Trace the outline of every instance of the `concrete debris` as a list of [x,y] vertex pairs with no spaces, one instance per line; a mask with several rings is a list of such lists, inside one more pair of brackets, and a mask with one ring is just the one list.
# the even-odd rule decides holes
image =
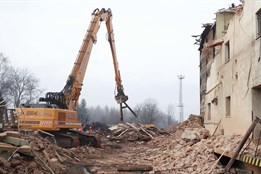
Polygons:
[[204,128],[204,122],[202,117],[201,116],[193,115],[191,114],[188,119],[181,123],[176,129],[174,133],[175,134],[175,138],[180,139],[182,139],[186,141],[192,141],[196,142],[200,140],[200,139],[204,139],[210,136],[209,132],[208,130]]
[[[68,149],[64,149],[53,144],[48,140],[41,137],[35,136],[23,136],[23,142],[28,142],[32,155],[30,156],[24,154],[17,151],[11,157],[9,151],[13,151],[9,149],[3,148],[0,144],[0,167],[2,170],[0,173],[33,173],[37,174],[46,173],[53,173],[57,174],[61,173],[61,174],[68,170],[68,164],[76,164],[80,162],[78,157],[84,156],[88,154],[88,149],[80,150],[76,148]],[[8,155],[2,155],[6,153]],[[82,146],[78,148],[83,148]]]
[[199,141],[200,139],[198,135],[196,133],[189,131],[187,129],[182,133],[181,138],[186,141]]
[[[215,147],[220,147],[225,148],[228,142],[235,142],[234,146],[236,146],[240,138],[236,136],[230,136],[226,137],[222,136],[217,136],[206,139],[201,139],[197,142],[185,141],[181,139],[176,139],[174,135],[167,137],[160,137],[156,139],[149,142],[155,148],[151,148],[139,156],[145,156],[151,162],[154,167],[154,170],[169,173],[191,173],[195,174],[202,173],[207,173],[214,164],[217,158],[214,156],[213,149]],[[217,165],[213,173],[217,172],[218,170],[222,169],[223,166]]]
[[200,139],[205,139],[209,137],[209,135],[210,135],[208,130],[204,128],[186,128],[183,133],[182,132],[181,138],[186,141],[200,141]]

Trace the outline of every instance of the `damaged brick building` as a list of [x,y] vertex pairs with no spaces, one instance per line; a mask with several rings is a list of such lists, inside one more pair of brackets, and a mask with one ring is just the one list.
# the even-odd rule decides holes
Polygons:
[[[216,12],[216,18],[214,23],[208,23],[203,25],[204,29],[198,41],[200,46],[199,48],[200,54],[200,111],[204,118],[205,127],[213,133],[217,127],[217,132],[227,135],[235,133],[238,134],[244,134],[256,116],[261,118],[261,1],[246,0],[236,7],[233,3],[229,8],[220,10]],[[255,136],[259,136],[260,126],[255,129]]]

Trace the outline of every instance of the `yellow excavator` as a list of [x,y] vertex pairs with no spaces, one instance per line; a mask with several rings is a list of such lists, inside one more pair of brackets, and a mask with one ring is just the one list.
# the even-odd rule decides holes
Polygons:
[[85,74],[89,60],[93,44],[97,42],[97,33],[100,27],[101,22],[105,21],[107,26],[108,38],[112,54],[117,92],[115,98],[120,107],[121,120],[123,120],[123,109],[128,108],[136,117],[136,115],[126,102],[129,97],[125,95],[123,87],[118,64],[116,54],[115,43],[112,22],[112,15],[111,10],[102,8],[101,10],[95,9],[92,14],[92,19],[86,34],[84,38],[72,70],[67,80],[66,84],[61,92],[47,92],[44,98],[40,98],[38,104],[24,104],[15,110],[18,115],[18,129],[23,131],[30,130],[39,130],[43,132],[47,132],[54,136],[56,142],[59,145],[66,148],[75,146],[90,145],[96,147],[100,146],[100,142],[96,137],[82,133],[77,131],[77,129],[82,127],[82,123],[79,120],[76,112]]

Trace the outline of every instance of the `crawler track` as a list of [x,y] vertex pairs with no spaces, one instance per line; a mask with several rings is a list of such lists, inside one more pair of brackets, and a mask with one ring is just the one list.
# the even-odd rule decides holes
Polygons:
[[77,131],[71,130],[65,130],[67,131],[49,132],[54,135],[54,137],[49,139],[54,143],[55,143],[59,146],[65,148],[70,148],[80,146],[86,146],[101,147],[101,141],[97,138],[93,136],[88,135],[85,133],[81,133]]

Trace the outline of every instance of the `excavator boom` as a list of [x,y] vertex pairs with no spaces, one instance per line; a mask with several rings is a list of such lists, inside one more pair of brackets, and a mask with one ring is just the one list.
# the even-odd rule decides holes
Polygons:
[[[133,114],[136,118],[137,117],[136,113],[132,110],[126,102],[128,100],[128,96],[125,95],[124,90],[121,79],[119,67],[117,59],[116,49],[114,35],[112,21],[112,15],[110,9],[107,10],[109,14],[108,19],[106,22],[108,36],[108,40],[110,45],[113,61],[115,75],[115,79],[116,83],[117,93],[115,97],[115,99],[120,106],[121,117],[121,121],[123,121],[123,110],[124,108],[128,108]],[[122,105],[124,104],[125,106]]]
[[112,14],[110,9],[106,10],[103,7],[101,10],[95,9],[92,14],[93,17],[83,41],[77,57],[72,70],[67,80],[66,84],[64,88],[61,92],[57,93],[50,92],[46,94],[46,98],[41,99],[44,101],[50,101],[59,106],[59,108],[67,109],[72,110],[76,110],[77,108],[78,102],[82,87],[85,74],[88,64],[93,44],[97,42],[97,34],[99,30],[101,22],[104,21],[106,22],[107,31],[108,35],[108,40],[110,45],[113,61],[115,76],[116,85],[117,91],[115,98],[118,104],[120,104],[121,120],[123,120],[123,114],[122,109],[127,108],[136,116],[134,112],[126,103],[129,97],[125,95],[120,74],[120,72],[117,59],[115,43],[113,28],[112,21]]

